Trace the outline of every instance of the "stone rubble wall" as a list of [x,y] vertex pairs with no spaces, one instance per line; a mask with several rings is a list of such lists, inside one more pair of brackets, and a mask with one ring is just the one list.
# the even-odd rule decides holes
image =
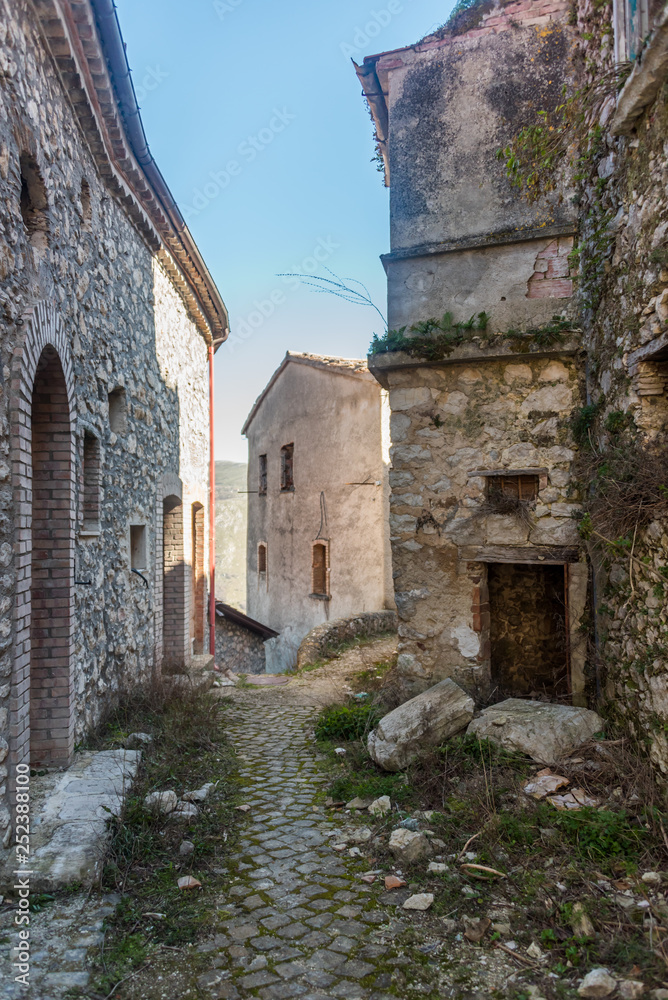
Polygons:
[[[589,359],[589,399],[600,406],[592,436],[596,448],[632,447],[636,437],[645,444],[664,436],[668,427],[667,363],[642,357],[664,342],[668,331],[668,99],[664,86],[636,123],[635,131],[627,136],[614,137],[610,128],[618,98],[614,92],[605,100],[600,114],[601,136],[582,185],[580,205],[580,256],[582,264],[578,292]],[[668,522],[654,521],[636,533],[633,549],[637,561],[630,567],[628,554],[591,550],[598,569],[598,630],[601,683],[609,714],[647,745],[658,770],[668,776],[668,615],[666,581],[668,577]],[[580,0],[578,7],[578,59],[585,68],[583,83],[600,79],[613,68],[612,4],[599,5],[591,0]],[[628,427],[617,435],[605,427],[611,413],[626,415]]]
[[216,619],[216,665],[222,668],[228,668],[238,674],[262,674],[266,672],[265,646],[261,636],[217,614]]
[[[416,692],[450,675],[474,694],[485,696],[489,689],[490,650],[484,624],[486,570],[482,562],[460,560],[459,547],[507,547],[530,560],[534,546],[579,547],[576,519],[581,501],[572,471],[575,454],[569,421],[572,410],[582,402],[581,372],[573,357],[534,358],[529,354],[516,360],[478,360],[475,366],[461,363],[387,371],[392,411],[391,533],[400,640],[398,665],[410,692]],[[475,514],[485,496],[487,478],[471,475],[475,470],[546,468],[529,526],[506,514]]]
[[297,667],[301,668],[335,655],[338,646],[358,638],[367,638],[387,632],[397,631],[397,615],[392,609],[374,612],[365,613],[349,618],[332,620],[315,627],[302,641],[298,649]]
[[[2,321],[0,423],[0,801],[6,801],[7,745],[11,740],[10,691],[13,661],[17,504],[10,477],[10,376],[14,353],[25,338],[32,307],[40,301],[59,320],[71,352],[74,384],[76,483],[80,485],[84,431],[97,435],[100,445],[101,507],[100,534],[76,538],[73,654],[75,741],[79,741],[120,695],[148,678],[156,665],[154,651],[159,641],[162,563],[161,528],[163,477],[182,478],[184,502],[206,501],[208,420],[206,346],[165,271],[100,178],[58,75],[36,28],[30,3],[0,0],[0,255],[0,316]],[[45,234],[30,242],[19,210],[21,186],[19,154],[33,156],[43,180],[47,201]],[[147,585],[129,569],[129,524],[147,525]],[[126,393],[127,425],[124,434],[110,431],[108,393],[120,386]],[[9,839],[9,819],[5,805],[0,808],[0,835],[5,846]],[[188,558],[190,518],[186,507],[184,548]],[[79,496],[72,514],[79,532]]]

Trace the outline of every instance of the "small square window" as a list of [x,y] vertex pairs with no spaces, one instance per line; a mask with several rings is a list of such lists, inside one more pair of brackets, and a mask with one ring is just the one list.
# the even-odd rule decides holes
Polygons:
[[130,525],[130,557],[131,569],[144,570],[147,568],[146,525]]
[[528,502],[534,501],[538,498],[539,486],[539,475],[519,475],[515,476],[500,476],[489,479],[488,491],[489,497],[500,496],[509,497]]
[[127,429],[127,417],[126,394],[125,388],[117,387],[108,394],[109,418],[109,425],[112,432],[118,435],[124,435]]
[[294,491],[294,444],[288,444],[281,449],[281,492]]
[[267,455],[265,454],[259,456],[259,474],[258,491],[260,495],[267,495]]

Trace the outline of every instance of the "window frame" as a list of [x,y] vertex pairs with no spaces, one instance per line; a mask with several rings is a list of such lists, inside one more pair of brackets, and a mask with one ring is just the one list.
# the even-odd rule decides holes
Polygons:
[[281,463],[280,492],[284,493],[293,492],[295,488],[294,479],[294,442],[281,447]]
[[[331,598],[330,571],[330,547],[329,540],[319,538],[312,542],[311,551],[311,592],[310,596],[316,599],[325,600]],[[315,553],[317,548],[323,549],[324,553],[324,566],[316,566],[315,559]],[[316,589],[316,584],[321,581],[316,579],[316,572],[324,571],[324,590]]]
[[636,62],[651,28],[651,0],[613,0],[614,48],[615,62],[619,64],[630,62]]
[[261,496],[266,496],[268,487],[268,469],[267,454],[261,454],[258,458],[258,494]]

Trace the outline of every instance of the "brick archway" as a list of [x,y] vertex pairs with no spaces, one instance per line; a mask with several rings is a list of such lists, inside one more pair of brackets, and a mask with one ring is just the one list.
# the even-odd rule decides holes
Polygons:
[[[50,303],[40,302],[24,319],[25,332],[14,352],[11,391],[12,472],[16,511],[14,651],[10,736],[14,763],[28,763],[33,745],[33,762],[67,764],[72,752],[74,727],[72,689],[74,546],[75,514],[74,392],[71,353],[57,311]],[[31,741],[31,714],[36,731]]]

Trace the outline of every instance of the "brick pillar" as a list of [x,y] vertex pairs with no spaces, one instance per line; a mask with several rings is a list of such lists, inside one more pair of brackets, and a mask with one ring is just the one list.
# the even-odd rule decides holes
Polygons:
[[191,630],[191,637],[194,641],[194,653],[200,654],[205,652],[206,600],[205,551],[205,509],[201,503],[194,503],[192,507],[192,575],[191,598],[192,611]]
[[32,520],[30,651],[30,755],[32,764],[51,765],[68,763],[73,751],[73,689],[70,666],[72,599],[72,522],[74,515],[71,487],[72,457],[71,430],[67,389],[59,358],[54,348],[48,347],[42,353],[36,372],[32,397]]
[[164,501],[163,520],[163,665],[168,671],[177,672],[184,669],[190,661],[189,609],[186,594],[186,568],[184,556],[184,509],[180,499],[170,496]]

